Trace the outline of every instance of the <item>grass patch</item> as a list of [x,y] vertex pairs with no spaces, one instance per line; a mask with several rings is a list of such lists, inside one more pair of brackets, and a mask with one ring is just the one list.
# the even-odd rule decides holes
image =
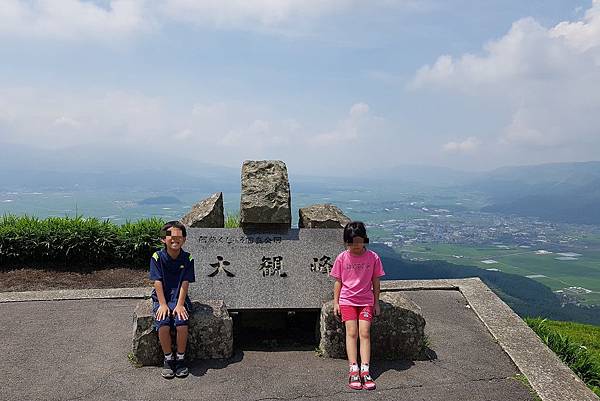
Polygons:
[[526,387],[527,387],[530,392],[534,397],[535,401],[542,401],[542,400],[537,393],[533,388],[525,375],[521,374],[517,374],[511,378],[518,381],[522,384]]
[[160,238],[160,229],[164,223],[161,219],[152,218],[116,225],[107,219],[87,218],[80,215],[73,217],[51,217],[44,219],[26,215],[22,216],[5,215],[0,218],[0,266],[40,264],[38,265],[100,267],[108,265],[137,266],[147,266],[149,255],[161,247]]
[[239,228],[240,226],[240,217],[239,213],[235,213],[231,214],[227,214],[225,218],[225,225],[224,223],[225,228]]
[[140,363],[132,352],[129,352],[127,356],[128,358],[128,360],[133,367],[137,368],[141,368],[143,365]]
[[[555,322],[540,318],[526,318],[525,321],[536,333],[549,348],[557,354],[557,355],[595,394],[600,396],[600,364],[598,361],[598,353],[590,346],[598,342],[597,337],[588,343],[584,337],[587,333],[586,327],[590,325],[583,325],[575,323],[569,323],[565,325],[572,334],[566,334],[567,330],[559,328],[563,322]],[[592,326],[596,330],[600,330],[600,327]]]

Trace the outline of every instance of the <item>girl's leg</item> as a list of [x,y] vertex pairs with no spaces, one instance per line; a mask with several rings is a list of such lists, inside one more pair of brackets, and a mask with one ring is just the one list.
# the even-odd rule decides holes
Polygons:
[[360,340],[360,348],[361,364],[369,364],[370,360],[371,349],[370,338],[370,330],[371,322],[364,320],[358,320],[358,328]]
[[346,348],[349,365],[349,386],[351,389],[358,390],[362,389],[362,385],[359,373],[359,367],[357,363],[357,350],[358,328],[358,324],[357,320],[348,320],[345,322],[346,332]]
[[345,322],[346,334],[346,348],[348,359],[350,365],[357,363],[357,350],[358,328],[358,322],[355,320],[349,320]]
[[360,376],[363,384],[363,388],[369,390],[374,390],[376,387],[375,383],[372,378],[369,371],[369,366],[371,350],[370,337],[370,330],[371,322],[364,320],[359,320],[360,353],[361,355],[361,371]]

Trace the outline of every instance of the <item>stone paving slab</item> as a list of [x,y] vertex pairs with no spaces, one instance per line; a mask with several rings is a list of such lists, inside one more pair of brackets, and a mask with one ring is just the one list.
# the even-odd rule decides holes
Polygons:
[[135,368],[129,364],[126,356],[131,346],[132,314],[137,299],[66,300],[60,301],[1,303],[0,308],[3,323],[0,327],[1,376],[0,400],[26,399],[31,400],[137,400],[142,399],[243,400],[293,399],[342,400],[354,399],[391,400],[514,400],[525,401],[534,399],[528,388],[514,378],[519,371],[478,318],[458,290],[404,290],[403,295],[420,305],[427,321],[426,332],[437,357],[434,361],[396,362],[371,362],[379,389],[372,392],[353,392],[346,387],[346,360],[320,359],[312,349],[276,351],[278,352],[238,350],[232,359],[225,361],[202,361],[193,365],[191,377],[168,381],[160,378],[160,369],[155,367]]
[[[132,370],[127,364],[123,365],[122,353],[129,351],[131,336],[131,313],[137,298],[147,298],[151,292],[149,288],[82,290],[65,290],[13,293],[0,293],[0,310],[5,324],[0,325],[0,352],[7,356],[0,368],[0,375],[10,386],[0,386],[0,399],[15,399],[5,394],[17,394],[21,389],[33,399],[69,399],[75,388],[60,387],[64,396],[54,395],[52,388],[63,383],[56,377],[68,377],[67,368],[84,375],[83,382],[77,378],[66,380],[65,383],[88,383],[113,381],[120,382],[110,372],[96,367],[93,356],[75,354],[70,344],[89,343],[92,351],[104,344],[110,352],[96,352],[95,358],[105,358],[112,354],[112,368],[118,367],[120,375],[134,375],[129,379],[136,383],[145,376],[147,370]],[[543,401],[599,401],[597,397],[540,341],[531,329],[478,278],[470,279],[382,281],[382,290],[400,291],[409,298],[413,297],[424,309],[428,323],[426,331],[430,336],[434,350],[444,356],[429,362],[417,362],[408,369],[396,366],[384,371],[418,372],[418,367],[425,363],[429,365],[423,376],[451,377],[446,374],[461,364],[462,353],[444,355],[443,349],[453,349],[452,342],[435,345],[436,338],[448,339],[458,332],[458,340],[469,333],[462,330],[464,316],[456,317],[452,323],[443,323],[444,318],[454,313],[443,308],[446,302],[430,306],[430,296],[417,301],[418,294],[462,294],[465,309],[477,317],[475,327],[484,328],[474,339],[489,338],[509,361],[525,374]],[[253,371],[251,361],[260,356],[264,370],[279,357],[292,367],[295,359],[308,360],[306,370],[311,372],[312,352],[288,353],[284,352],[270,353],[246,351],[227,363],[205,362],[194,367],[193,372],[209,375],[219,371],[234,372],[233,367],[242,366],[238,374],[261,383],[270,379],[249,374],[246,370]],[[403,389],[418,399],[437,399],[435,389],[441,386],[440,394],[455,394],[452,386],[461,389],[460,381],[445,383],[440,379],[427,385],[396,383],[376,393]],[[503,386],[514,385],[513,376],[493,375],[487,372],[487,377],[469,376],[464,386],[468,387],[488,381]],[[10,361],[16,361],[33,369],[32,380],[27,379],[28,375],[18,376]],[[89,314],[95,315],[95,323],[74,329],[68,324],[77,319],[89,319]],[[489,352],[478,342],[467,351],[479,355]],[[336,386],[329,398],[351,397]],[[136,390],[126,388],[122,394],[147,393],[146,386]],[[288,382],[285,368],[276,372]],[[318,359],[319,366],[336,362]],[[433,398],[424,397],[420,389],[426,389]],[[53,368],[48,361],[53,358],[57,368]],[[78,355],[80,363],[69,361]],[[441,366],[439,372],[432,368],[436,365]],[[443,399],[460,399],[459,395]],[[469,366],[485,366],[485,362]],[[335,383],[340,379],[330,375]],[[497,399],[488,393],[487,399]],[[108,313],[112,322],[105,321]],[[64,319],[60,325],[54,321]],[[38,365],[46,367],[36,371]],[[125,395],[116,398],[129,399]],[[222,378],[219,383],[229,382]],[[114,313],[105,311],[114,308]],[[76,302],[66,300],[88,300]],[[306,395],[295,395],[301,399]],[[28,320],[29,315],[37,317]],[[112,321],[119,321],[114,327]],[[103,399],[101,395],[93,399]],[[259,386],[255,383],[249,387]],[[480,399],[468,397],[463,399]]]

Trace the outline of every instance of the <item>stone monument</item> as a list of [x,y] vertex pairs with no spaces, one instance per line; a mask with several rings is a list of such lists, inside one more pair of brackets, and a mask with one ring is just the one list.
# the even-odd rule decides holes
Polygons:
[[[194,304],[190,320],[189,354],[193,358],[226,358],[231,355],[234,341],[230,313],[243,314],[251,319],[263,312],[273,314],[256,321],[269,322],[284,313],[316,314],[313,328],[318,328],[317,312],[321,314],[320,329],[320,345],[324,355],[334,357],[345,356],[343,324],[332,314],[333,280],[329,275],[337,255],[345,249],[342,228],[350,220],[334,205],[313,205],[300,211],[300,228],[291,228],[291,197],[286,166],[282,161],[244,161],[242,168],[242,186],[240,204],[240,228],[201,228],[192,223],[194,214],[210,226],[203,217],[212,213],[193,211],[184,220],[188,227],[185,248],[194,257],[196,281],[190,284],[189,295]],[[382,315],[374,320],[372,335],[374,356],[389,358],[414,357],[423,346],[423,333],[424,321],[418,307],[397,294],[381,294]],[[152,330],[152,318],[149,301],[143,301],[135,311],[133,353],[141,364],[153,364],[160,360],[161,354],[156,332]],[[222,195],[218,193],[201,203],[200,209],[222,209]]]

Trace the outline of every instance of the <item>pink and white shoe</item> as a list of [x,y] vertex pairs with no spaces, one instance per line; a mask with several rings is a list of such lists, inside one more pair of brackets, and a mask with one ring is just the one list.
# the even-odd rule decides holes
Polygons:
[[360,375],[362,383],[362,388],[368,390],[373,390],[377,387],[374,381],[367,370],[360,373]]
[[351,389],[356,390],[361,390],[363,387],[361,382],[361,378],[359,372],[360,371],[350,371],[349,374],[349,383],[348,385]]

